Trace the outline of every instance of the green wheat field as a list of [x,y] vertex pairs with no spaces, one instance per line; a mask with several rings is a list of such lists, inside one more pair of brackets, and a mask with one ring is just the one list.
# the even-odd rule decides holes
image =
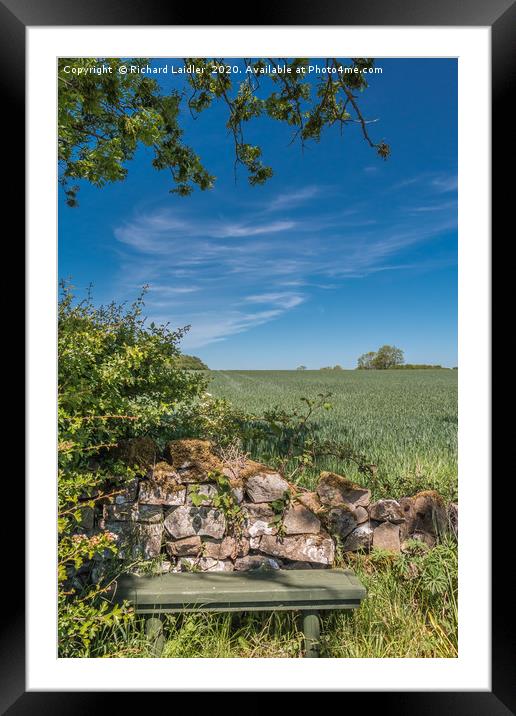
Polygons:
[[[302,408],[301,397],[315,398],[319,393],[331,393],[332,409],[315,415],[322,437],[347,442],[378,468],[375,484],[371,485],[374,497],[399,497],[424,489],[436,489],[447,499],[455,500],[457,496],[457,370],[435,370],[345,371],[213,371],[209,390],[214,396],[226,398],[239,408],[256,413],[278,406],[285,409]],[[365,480],[353,466],[330,462],[327,467],[337,472],[341,471],[359,483]],[[270,455],[269,445],[262,445],[260,455],[252,456],[266,460]]]

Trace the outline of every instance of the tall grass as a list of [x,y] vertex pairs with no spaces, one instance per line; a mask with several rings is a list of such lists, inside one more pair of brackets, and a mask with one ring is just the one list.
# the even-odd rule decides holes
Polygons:
[[[415,547],[412,553],[398,556],[374,550],[370,555],[348,555],[339,562],[343,566],[352,567],[367,589],[368,595],[358,610],[350,612],[339,611],[322,613],[321,657],[333,658],[453,658],[458,655],[457,636],[457,552],[455,546],[446,544],[429,551],[421,552],[421,547]],[[304,643],[299,616],[292,612],[260,613],[233,614],[200,613],[169,615],[164,624],[166,642],[162,658],[298,658],[303,655]],[[127,658],[152,657],[151,645],[146,641],[141,620],[119,630],[116,644],[111,643],[108,655]]]

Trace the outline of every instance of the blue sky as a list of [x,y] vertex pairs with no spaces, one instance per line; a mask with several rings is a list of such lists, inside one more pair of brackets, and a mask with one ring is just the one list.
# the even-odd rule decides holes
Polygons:
[[[249,128],[249,141],[261,144],[265,162],[273,166],[274,176],[265,186],[249,187],[245,170],[238,170],[235,184],[231,138],[226,135],[223,109],[211,109],[194,121],[185,114],[185,141],[196,149],[207,169],[217,177],[215,189],[183,198],[169,193],[169,175],[151,168],[151,153],[142,149],[128,166],[127,180],[98,189],[82,183],[76,210],[59,203],[59,276],[71,278],[79,296],[91,282],[96,303],[134,299],[143,284],[150,284],[145,307],[149,319],[192,327],[182,343],[184,351],[198,355],[214,369],[289,369],[301,364],[314,368],[337,363],[352,369],[359,355],[389,342],[404,349],[406,361],[457,365],[457,67],[454,59],[376,59],[384,74],[369,76],[369,89],[359,97],[365,117],[376,121],[369,126],[372,139],[391,144],[392,156],[385,162],[363,141],[358,124],[347,126],[342,136],[337,128],[327,131],[319,144],[311,144],[302,152],[298,144],[291,145],[289,127],[264,119]],[[165,90],[179,83],[169,75],[161,80]],[[177,59],[155,63],[178,63]]]

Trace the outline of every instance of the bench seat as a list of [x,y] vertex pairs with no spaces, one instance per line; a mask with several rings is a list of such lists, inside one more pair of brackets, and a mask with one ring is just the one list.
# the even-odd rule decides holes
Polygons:
[[128,600],[137,613],[148,617],[148,633],[161,634],[157,617],[169,613],[202,611],[223,612],[301,610],[303,614],[303,629],[306,640],[306,657],[318,656],[319,628],[319,610],[356,609],[366,595],[366,590],[355,575],[351,571],[343,569],[307,569],[303,570],[258,570],[243,572],[192,572],[168,573],[157,576],[141,576],[125,575],[118,579],[115,596],[116,601]]
[[238,572],[192,572],[172,573],[156,576],[140,576],[126,575],[118,580],[117,597],[131,602],[138,613],[197,611],[222,611],[316,609],[352,609],[358,607],[365,596],[365,589],[353,573],[342,569],[311,570],[278,570]]

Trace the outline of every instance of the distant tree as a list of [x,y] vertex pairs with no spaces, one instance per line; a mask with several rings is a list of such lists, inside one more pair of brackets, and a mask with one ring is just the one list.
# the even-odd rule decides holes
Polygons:
[[373,360],[374,368],[380,370],[388,369],[404,364],[404,352],[395,346],[383,345],[378,350]]
[[395,346],[387,345],[387,344],[380,347],[376,352],[372,351],[364,354],[358,358],[357,365],[357,369],[384,370],[401,366],[404,362],[404,352]]
[[182,354],[177,356],[175,360],[175,367],[185,370],[209,370],[208,366],[199,358],[197,356],[193,356]]
[[433,370],[439,369],[443,369],[443,366],[436,364],[402,364],[393,366],[393,369],[408,370],[414,370],[435,369]]
[[301,365],[297,367],[296,370],[300,371],[307,370],[307,367],[303,365]]
[[321,367],[320,370],[323,371],[341,371],[344,369],[338,364],[334,365],[336,366],[329,366]]
[[372,369],[376,366],[373,365],[374,358],[376,357],[376,353],[373,351],[364,354],[359,357],[357,363],[357,369]]

